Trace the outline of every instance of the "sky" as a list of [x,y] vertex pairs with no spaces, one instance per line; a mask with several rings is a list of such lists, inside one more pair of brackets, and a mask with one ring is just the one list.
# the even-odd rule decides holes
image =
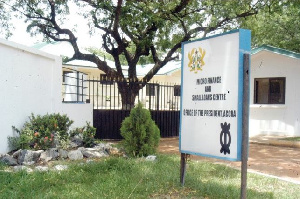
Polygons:
[[[17,20],[13,23],[15,24],[15,29],[13,32],[13,36],[12,36],[7,40],[11,41],[28,46],[33,46],[34,44],[43,42],[43,38],[42,35],[38,35],[33,37],[31,37],[29,33],[26,32],[27,25],[21,20]],[[95,46],[96,43],[99,48],[101,45],[100,41],[94,36],[95,37],[90,37],[88,33],[86,33],[83,31],[79,32],[75,35],[78,35],[78,42],[80,46],[85,47]]]
[[31,46],[42,41],[42,37],[34,37],[36,38],[31,37],[29,33],[26,32],[26,27],[25,23],[21,20],[14,20],[13,24],[14,22],[15,29],[13,32],[13,36],[11,36],[8,40],[21,44],[28,46]]
[[[77,14],[76,13],[76,7],[71,5],[70,8],[70,17],[68,21],[67,19],[63,27],[63,28],[66,27],[71,29],[72,27],[77,26],[77,33],[75,33],[75,37],[76,35],[78,39],[78,44],[79,46],[84,48],[93,46],[97,47],[101,47],[101,36],[99,39],[95,36],[90,36],[88,32],[89,28],[88,29],[87,21],[85,20]],[[43,42],[43,37],[42,35],[38,35],[33,37],[31,37],[29,33],[25,32],[28,24],[25,24],[24,19],[13,18],[12,22],[14,26],[15,30],[12,31],[13,35],[7,40],[11,41],[28,46],[33,46],[34,44]]]
[[[15,30],[13,31],[13,35],[7,40],[11,41],[28,46],[33,46],[34,44],[43,42],[43,38],[42,35],[38,35],[33,37],[30,36],[30,34],[26,32],[27,25],[23,22],[23,20],[18,19],[14,19],[13,24],[14,22]],[[101,43],[99,39],[98,40],[96,36],[91,37],[87,32],[83,31],[87,29],[81,29],[82,31],[79,31],[75,34],[78,38],[78,42],[79,46],[84,47],[82,48],[87,47],[96,46],[101,47]]]

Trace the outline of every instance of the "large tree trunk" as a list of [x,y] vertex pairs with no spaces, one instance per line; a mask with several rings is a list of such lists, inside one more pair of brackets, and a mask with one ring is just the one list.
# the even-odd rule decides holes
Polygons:
[[139,82],[118,82],[118,89],[121,95],[122,107],[122,109],[127,110],[131,110],[134,106],[135,100],[139,93],[139,91],[142,87]]

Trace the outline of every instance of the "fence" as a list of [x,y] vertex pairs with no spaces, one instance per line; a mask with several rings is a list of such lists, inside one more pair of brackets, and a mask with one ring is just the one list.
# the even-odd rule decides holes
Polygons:
[[[84,73],[68,68],[63,67],[63,88],[62,90],[63,102],[83,103],[85,102],[92,103],[93,109],[93,124],[97,129],[96,138],[105,139],[122,139],[120,132],[121,123],[129,114],[131,110],[124,110],[122,104],[121,95],[118,88],[119,81],[107,79],[105,75],[101,75],[97,78],[88,79],[88,75]],[[172,84],[164,84],[152,82],[147,84],[142,88],[140,89],[135,99],[135,105],[139,101],[143,103],[144,107],[150,110],[152,118],[158,126],[161,132],[161,137],[170,137],[179,135],[179,120],[180,98],[180,85]]]
[[[135,100],[135,104],[139,101],[149,110],[180,110],[180,85],[172,84],[166,84],[150,82],[152,83],[147,83],[143,88],[139,90],[138,94]],[[111,110],[122,109],[121,95],[118,89],[118,81],[114,80],[109,80],[101,76],[95,80],[95,78],[87,80],[88,84],[88,93],[89,99],[93,105],[94,109],[107,109]],[[133,83],[130,84],[140,84],[139,82]]]
[[[129,114],[131,110],[123,110],[122,105],[121,96],[118,90],[118,81],[114,80],[110,80],[102,76],[87,80],[88,84],[88,99],[93,105],[94,109],[93,113],[94,117],[93,123],[97,130],[96,137],[102,139],[122,139],[120,132],[121,123]],[[155,121],[159,128],[161,133],[161,137],[171,137],[179,135],[179,120],[180,98],[180,85],[170,84],[153,83],[147,83],[143,88],[139,90],[138,94],[135,100],[135,104],[139,101],[143,103],[145,108],[149,109],[153,120]]]

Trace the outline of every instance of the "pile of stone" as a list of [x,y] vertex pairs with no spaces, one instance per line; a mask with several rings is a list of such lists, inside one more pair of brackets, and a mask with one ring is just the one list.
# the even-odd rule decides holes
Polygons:
[[[48,171],[50,167],[46,166],[39,166],[42,165],[47,165],[48,162],[61,159],[78,160],[85,159],[89,160],[96,159],[104,157],[107,157],[111,155],[124,156],[124,154],[117,148],[113,147],[111,143],[100,143],[91,148],[80,147],[67,150],[56,148],[51,148],[46,150],[42,150],[34,151],[25,149],[21,149],[11,154],[0,154],[0,161],[7,165],[12,166],[14,171],[24,170],[31,171],[32,166],[35,170],[44,171]],[[56,165],[55,170],[62,170],[66,169],[66,165]]]

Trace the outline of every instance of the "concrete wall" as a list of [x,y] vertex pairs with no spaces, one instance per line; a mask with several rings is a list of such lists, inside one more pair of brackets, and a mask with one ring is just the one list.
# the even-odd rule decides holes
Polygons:
[[177,70],[169,74],[165,75],[156,75],[152,78],[151,82],[158,82],[164,84],[164,83],[167,84],[172,84],[181,85],[181,70]]
[[71,119],[75,121],[75,125],[81,125],[85,124],[85,121],[90,121],[92,125],[92,109],[91,105],[81,104],[63,104],[61,99],[62,77],[62,62],[60,57],[51,55],[28,47],[4,40],[0,39],[0,72],[0,89],[1,93],[0,98],[0,108],[1,112],[0,117],[0,153],[4,153],[8,151],[7,138],[9,136],[13,136],[12,125],[21,129],[24,123],[32,113],[41,115],[60,112],[69,115]]
[[[300,136],[300,92],[299,88],[300,84],[300,61],[299,59],[263,50],[251,56],[251,71],[250,94],[250,137],[259,134],[287,135],[294,136]],[[265,78],[273,77],[286,77],[286,83],[285,104],[264,105],[260,104],[254,104],[254,78]]]
[[[93,108],[92,104],[84,104],[86,103],[79,104],[67,103],[63,103],[62,106],[62,108],[60,112],[63,114],[67,114],[71,120],[72,119],[74,121],[73,125],[70,127],[81,127],[87,124],[86,123],[86,122],[90,122],[91,125],[93,125]],[[77,111],[74,111],[75,110]]]

